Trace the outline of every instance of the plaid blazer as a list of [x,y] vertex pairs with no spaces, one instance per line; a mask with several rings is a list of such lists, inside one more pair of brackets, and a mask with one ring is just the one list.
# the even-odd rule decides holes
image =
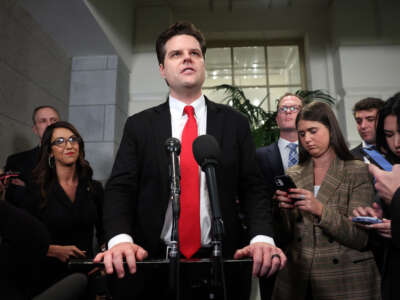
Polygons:
[[[362,250],[366,249],[369,237],[367,232],[359,228],[350,221],[348,217],[352,214],[353,209],[359,206],[370,206],[373,200],[374,192],[368,172],[367,165],[360,161],[342,161],[336,157],[332,162],[316,197],[324,206],[321,218],[297,209],[281,209],[281,220],[292,237],[287,252],[288,261],[287,265],[278,275],[273,296],[274,300],[289,299],[287,300],[305,299],[308,288],[311,288],[313,300],[322,299],[346,299],[357,300],[380,299],[380,276],[372,252]],[[292,167],[287,172],[292,178],[298,187],[314,191],[314,173],[312,160],[303,164]]]

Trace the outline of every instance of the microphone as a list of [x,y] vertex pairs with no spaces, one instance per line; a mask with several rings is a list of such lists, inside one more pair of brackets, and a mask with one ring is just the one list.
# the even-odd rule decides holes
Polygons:
[[222,239],[224,232],[224,227],[220,209],[216,173],[216,168],[219,162],[221,154],[220,148],[216,139],[210,135],[203,135],[196,138],[192,146],[193,154],[195,159],[205,173],[206,177],[207,185],[213,218],[212,227],[212,240],[213,248],[212,252],[213,260],[212,270],[213,275],[210,281],[211,287],[210,294],[216,294],[218,290],[222,287],[222,299],[227,299],[226,282],[225,278],[224,265],[222,255]]
[[169,174],[171,186],[171,189],[179,188],[179,192],[180,190],[180,171],[178,157],[180,155],[181,149],[181,145],[180,141],[176,138],[171,137],[167,139],[164,145],[166,153],[170,157],[169,168]]
[[170,189],[170,200],[172,204],[172,217],[171,242],[167,248],[167,252],[166,254],[169,259],[169,287],[168,294],[170,299],[180,299],[179,292],[180,288],[179,283],[180,273],[179,250],[179,241],[178,226],[180,211],[180,173],[178,157],[181,151],[181,144],[178,139],[171,137],[166,140],[165,145],[166,154],[170,157],[169,167]]
[[213,136],[209,135],[202,135],[197,137],[193,143],[192,149],[194,157],[196,161],[200,166],[204,172],[207,172],[204,170],[212,165],[213,167],[217,166],[219,161],[220,155],[220,149],[217,140]]
[[210,201],[214,219],[215,222],[213,228],[214,232],[213,233],[217,241],[222,241],[222,236],[224,231],[222,219],[220,210],[219,205],[219,200],[217,183],[216,176],[216,166],[218,165],[221,153],[220,148],[217,141],[213,136],[209,135],[202,135],[197,137],[193,143],[192,149],[194,157],[196,161],[204,172],[205,172]]
[[165,146],[165,149],[168,155],[169,154],[172,152],[177,154],[175,155],[180,155],[181,149],[181,145],[180,141],[176,138],[175,138],[172,137],[167,139],[164,146]]
[[176,138],[171,137],[166,140],[165,145],[165,150],[170,159],[169,166],[170,190],[170,200],[172,203],[172,207],[173,219],[171,235],[171,241],[173,246],[173,250],[168,254],[176,256],[178,255],[178,221],[180,213],[180,176],[181,178],[178,157],[181,151],[181,145],[180,141]]
[[62,300],[67,300],[80,299],[84,294],[86,290],[88,282],[87,276],[81,273],[74,273],[57,282],[42,293],[33,298],[33,300],[51,300],[55,299]]

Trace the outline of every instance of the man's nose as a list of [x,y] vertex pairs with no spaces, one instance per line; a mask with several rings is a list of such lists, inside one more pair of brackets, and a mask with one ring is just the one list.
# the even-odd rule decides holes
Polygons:
[[184,52],[183,56],[185,63],[187,61],[191,61],[192,59],[192,58],[189,52]]
[[361,123],[360,127],[361,125],[361,128],[363,128],[367,127],[367,120],[362,120]]

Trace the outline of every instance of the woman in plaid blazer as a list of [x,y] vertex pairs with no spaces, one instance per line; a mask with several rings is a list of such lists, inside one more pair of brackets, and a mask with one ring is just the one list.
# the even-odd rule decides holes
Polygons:
[[334,114],[326,103],[316,102],[304,107],[297,117],[296,122],[299,138],[299,164],[286,172],[296,184],[297,189],[290,189],[288,193],[277,190],[276,195],[281,214],[281,220],[292,237],[287,252],[287,267],[278,274],[273,296],[273,300],[290,299],[316,299],[344,299],[359,300],[380,299],[380,276],[372,252],[365,250],[368,242],[368,233],[351,222],[349,216],[355,207],[371,205],[374,193],[367,167],[363,162],[354,160],[347,147]]

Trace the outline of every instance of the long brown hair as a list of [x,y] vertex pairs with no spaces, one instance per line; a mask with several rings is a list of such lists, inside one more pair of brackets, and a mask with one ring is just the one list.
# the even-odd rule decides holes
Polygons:
[[[354,157],[349,150],[346,144],[345,140],[343,136],[337,120],[332,110],[328,104],[319,101],[315,101],[307,105],[301,110],[297,116],[296,121],[296,127],[298,130],[298,124],[300,120],[315,121],[321,123],[327,127],[329,131],[330,135],[330,145],[333,149],[335,153],[340,159],[345,160],[353,160]],[[306,162],[312,157],[299,142],[299,165]]]
[[33,172],[33,181],[39,185],[42,198],[40,205],[42,208],[46,206],[47,202],[47,194],[54,185],[57,180],[56,167],[54,162],[54,158],[49,157],[52,151],[51,141],[55,128],[64,128],[70,130],[79,140],[79,154],[78,159],[76,162],[76,174],[80,180],[86,180],[91,184],[93,172],[89,164],[85,159],[84,143],[82,137],[73,125],[64,121],[59,121],[48,126],[45,131],[42,138],[39,157],[39,161]]

